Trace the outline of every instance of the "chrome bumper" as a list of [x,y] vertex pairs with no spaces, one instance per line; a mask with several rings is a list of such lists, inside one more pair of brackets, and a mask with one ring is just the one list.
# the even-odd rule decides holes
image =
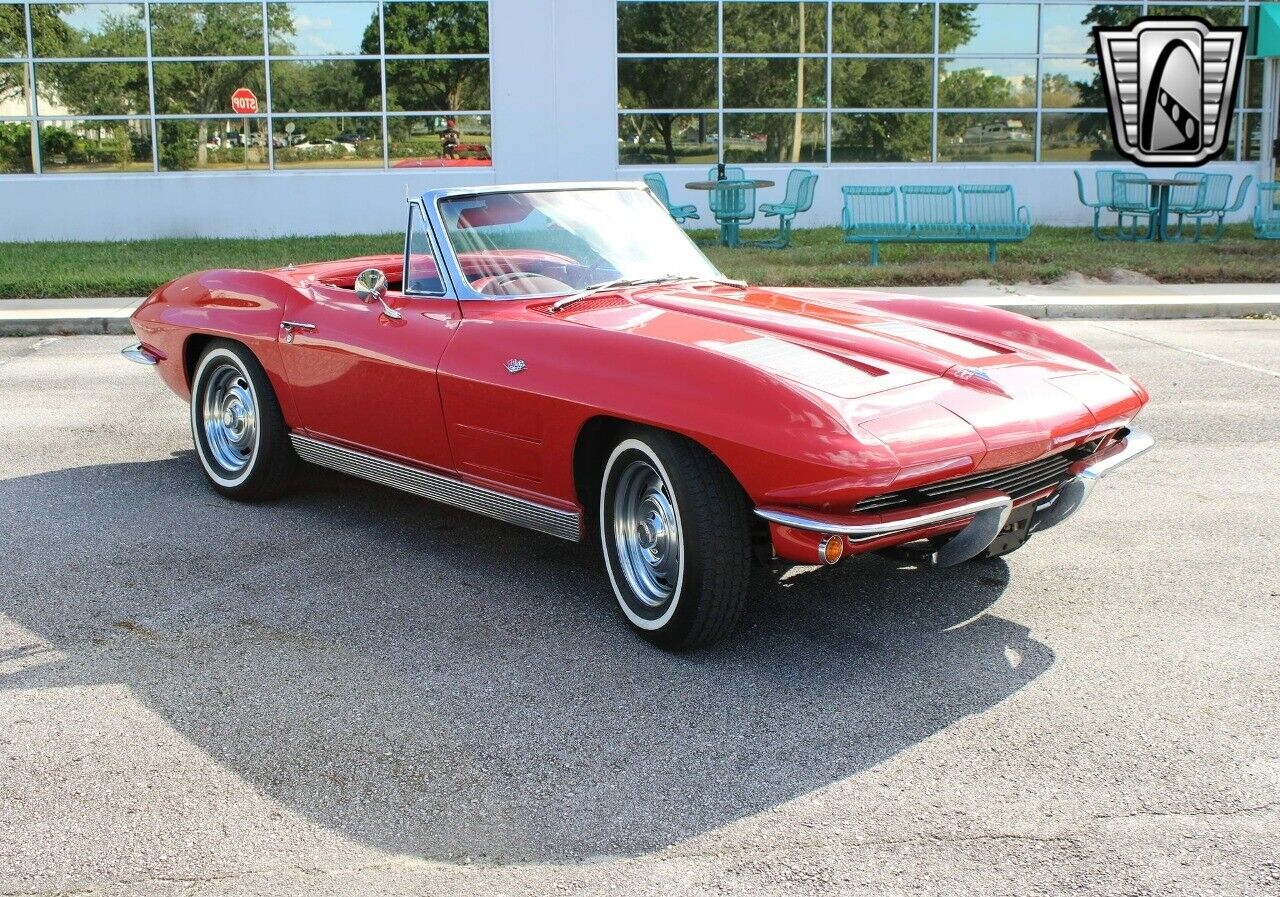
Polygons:
[[[981,490],[963,497],[918,508],[876,515],[832,515],[806,511],[765,507],[755,509],[755,514],[772,523],[796,529],[844,536],[853,542],[864,542],[971,518],[970,523],[949,539],[931,558],[937,566],[951,566],[976,556],[988,548],[1005,527],[1013,507],[1013,498],[993,490]],[[1070,478],[1036,507],[1028,532],[1037,532],[1059,524],[1082,506],[1098,480],[1150,449],[1155,442],[1144,432],[1130,429],[1124,437],[1069,467]]]
[[1077,511],[1087,499],[1098,481],[1121,466],[1153,448],[1154,440],[1145,432],[1131,429],[1125,437],[1087,458],[1081,460],[1070,468],[1071,478],[1054,493],[1038,505],[1029,530],[1034,533],[1056,526]]
[[157,364],[158,358],[153,355],[143,347],[141,343],[135,343],[124,348],[120,351],[123,357],[133,362],[144,365],[153,366]]

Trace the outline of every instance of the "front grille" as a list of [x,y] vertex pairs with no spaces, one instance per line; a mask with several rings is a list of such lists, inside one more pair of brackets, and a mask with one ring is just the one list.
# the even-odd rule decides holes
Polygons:
[[853,507],[856,512],[881,511],[952,498],[977,489],[994,489],[1012,497],[1015,501],[1061,483],[1066,477],[1068,468],[1076,461],[1094,452],[1100,442],[1096,440],[1083,446],[1025,464],[977,473],[863,499]]

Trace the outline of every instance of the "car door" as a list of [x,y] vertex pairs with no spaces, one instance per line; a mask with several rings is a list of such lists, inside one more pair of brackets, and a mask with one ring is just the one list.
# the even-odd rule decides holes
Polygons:
[[385,296],[385,303],[362,301],[353,290],[315,282],[288,303],[281,328],[281,351],[300,426],[312,436],[379,452],[408,462],[446,469],[453,469],[437,383],[437,367],[461,317],[457,301],[446,294],[432,238],[416,204],[411,207],[403,276]]

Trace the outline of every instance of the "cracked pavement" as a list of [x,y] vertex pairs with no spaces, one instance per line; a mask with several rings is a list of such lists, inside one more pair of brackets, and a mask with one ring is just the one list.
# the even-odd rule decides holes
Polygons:
[[1078,517],[1001,561],[922,571],[874,557],[760,580],[744,628],[723,646],[677,657],[650,649],[622,626],[593,552],[319,470],[285,500],[257,508],[225,502],[205,487],[192,456],[184,408],[150,372],[117,357],[125,337],[0,339],[0,895],[129,895],[771,895],[1280,895],[1280,321],[1109,322],[1060,324],[1142,379],[1155,396],[1141,422],[1158,440],[1154,452],[1104,482]]

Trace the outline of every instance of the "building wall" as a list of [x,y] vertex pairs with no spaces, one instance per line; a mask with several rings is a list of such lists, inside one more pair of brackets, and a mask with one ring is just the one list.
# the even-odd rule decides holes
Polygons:
[[[404,194],[438,186],[571,180],[637,180],[648,168],[619,165],[616,123],[618,119],[616,12],[612,0],[490,0],[491,102],[494,158],[492,168],[334,170],[109,174],[55,174],[0,176],[0,240],[113,240],[168,236],[259,236],[388,232],[402,227]],[[811,166],[821,175],[814,208],[799,221],[800,226],[838,223],[842,184],[965,183],[1012,182],[1019,203],[1028,205],[1037,224],[1086,224],[1091,214],[1078,203],[1072,170],[1092,165],[1022,163],[1014,164],[883,164]],[[675,201],[706,207],[706,194],[685,189],[684,182],[705,177],[705,169],[694,166],[663,167]],[[1211,170],[1260,176],[1261,163],[1233,162],[1212,164]],[[752,165],[753,175],[785,183],[787,166]],[[761,202],[782,192],[780,186],[762,192]],[[1247,218],[1249,203],[1238,217]]]

